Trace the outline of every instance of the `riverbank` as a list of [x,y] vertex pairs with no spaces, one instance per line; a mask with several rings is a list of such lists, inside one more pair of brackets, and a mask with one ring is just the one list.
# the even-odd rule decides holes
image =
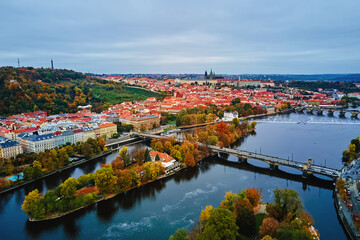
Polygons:
[[346,231],[349,237],[353,240],[360,240],[360,236],[357,231],[355,227],[352,222],[353,222],[352,219],[351,215],[352,213],[348,210],[346,206],[343,202],[337,190],[335,190],[334,193],[334,203],[338,216],[340,219],[342,223],[342,224]]
[[38,181],[46,178],[55,174],[61,173],[63,171],[75,167],[93,160],[101,158],[106,156],[112,153],[112,150],[110,150],[96,155],[88,159],[79,160],[79,161],[72,163],[71,163],[65,167],[56,170],[49,173],[45,174],[39,178],[31,180],[25,181],[19,184],[13,186],[1,191],[0,194],[1,195],[12,191],[25,186],[29,184],[34,183]]

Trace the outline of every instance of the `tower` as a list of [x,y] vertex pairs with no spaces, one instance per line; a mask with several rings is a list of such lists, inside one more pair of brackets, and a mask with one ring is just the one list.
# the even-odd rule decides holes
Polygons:
[[213,73],[212,68],[209,75],[210,80],[211,79],[213,79]]
[[208,77],[208,74],[206,69],[205,71],[205,79],[209,78]]
[[19,58],[17,59],[18,67],[20,67],[20,62]]
[[51,59],[51,68],[54,69],[53,63],[53,59]]

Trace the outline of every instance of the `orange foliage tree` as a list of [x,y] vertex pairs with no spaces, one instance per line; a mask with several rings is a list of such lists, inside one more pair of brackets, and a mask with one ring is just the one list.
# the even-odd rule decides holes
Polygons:
[[275,218],[269,217],[268,218],[264,218],[261,227],[260,225],[259,234],[260,238],[264,237],[264,236],[268,235],[272,237],[275,236],[276,233],[279,228],[279,223]]

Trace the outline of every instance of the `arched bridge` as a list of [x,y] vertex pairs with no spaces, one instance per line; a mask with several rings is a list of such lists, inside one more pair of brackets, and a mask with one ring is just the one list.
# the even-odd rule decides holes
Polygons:
[[315,111],[318,115],[323,115],[323,113],[326,109],[328,116],[333,116],[335,111],[339,112],[339,117],[345,117],[345,113],[351,113],[351,114],[353,118],[357,118],[360,111],[358,110],[345,109],[345,108],[340,106],[338,107],[330,107],[322,106],[324,107],[318,106],[302,106],[298,107],[293,108],[296,112],[303,113],[305,109],[307,113],[314,114]]
[[[340,175],[340,170],[330,168],[322,166],[312,164],[312,160],[310,159],[305,163],[266,155],[242,150],[227,148],[220,147],[211,145],[206,145],[212,152],[225,153],[237,156],[239,159],[239,161],[247,161],[248,158],[255,159],[265,162],[269,164],[271,169],[276,169],[280,165],[294,168],[302,171],[304,178],[312,174],[318,174],[326,176],[331,178],[335,181]],[[164,136],[155,135],[149,134],[141,134],[135,133],[134,135],[144,138],[164,138]],[[198,143],[200,145],[204,144]]]

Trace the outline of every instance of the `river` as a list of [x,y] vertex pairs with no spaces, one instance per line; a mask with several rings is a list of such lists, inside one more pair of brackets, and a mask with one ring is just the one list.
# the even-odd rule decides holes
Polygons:
[[[231,156],[223,155],[219,158],[215,157],[203,162],[193,169],[186,169],[172,177],[150,184],[65,217],[51,222],[30,223],[21,208],[25,195],[35,187],[44,192],[53,188],[70,176],[77,177],[85,173],[93,172],[100,168],[102,163],[111,162],[116,156],[116,152],[102,160],[62,172],[60,176],[53,176],[36,184],[31,185],[0,197],[0,239],[162,239],[166,239],[178,229],[183,227],[189,229],[195,224],[202,209],[207,205],[218,206],[227,191],[237,192],[248,187],[254,187],[259,189],[264,197],[263,201],[271,202],[273,196],[272,191],[277,187],[291,188],[298,192],[305,208],[313,217],[322,239],[336,240],[347,239],[336,213],[331,190],[320,181],[310,179],[308,185],[301,182],[301,177],[284,174],[280,171],[274,173],[263,168],[268,168],[267,164],[254,160],[247,160],[250,165],[242,166],[236,164],[237,158]],[[304,162],[310,157],[317,164],[339,169],[342,167],[341,161],[342,151],[347,148],[350,140],[360,135],[360,120],[353,119],[292,113],[288,115],[275,116],[264,119],[258,119],[256,134],[248,137],[238,144],[238,148],[242,149]],[[281,167],[282,171],[299,175],[302,174],[297,170]],[[235,164],[227,163],[220,158],[226,158]],[[130,149],[141,144],[129,147]]]

